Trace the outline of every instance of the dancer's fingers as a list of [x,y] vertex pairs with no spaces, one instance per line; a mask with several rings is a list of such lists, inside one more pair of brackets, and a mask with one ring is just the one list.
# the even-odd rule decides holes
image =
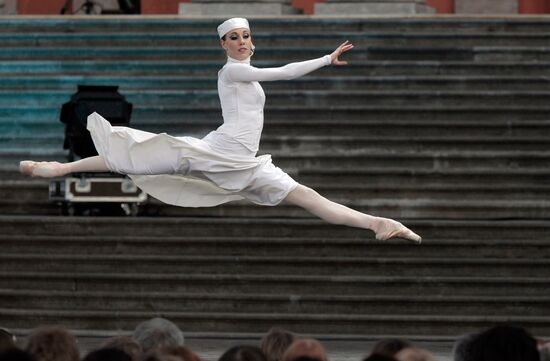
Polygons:
[[407,230],[400,236],[406,239],[416,243],[419,244],[422,242],[422,238],[420,236],[409,229],[405,229]]

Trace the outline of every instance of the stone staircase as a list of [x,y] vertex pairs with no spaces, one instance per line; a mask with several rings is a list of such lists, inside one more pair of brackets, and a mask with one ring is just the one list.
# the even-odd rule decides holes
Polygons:
[[241,201],[214,208],[175,208],[151,200],[137,217],[59,217],[59,206],[47,202],[47,181],[21,177],[15,166],[20,159],[64,159],[62,124],[58,121],[60,107],[81,84],[115,84],[134,106],[132,126],[149,131],[202,136],[222,123],[216,91],[216,74],[224,60],[214,31],[220,19],[69,17],[42,19],[0,18],[0,245],[0,325],[22,330],[58,321],[85,332],[129,330],[145,318],[161,314],[178,322],[186,333],[228,334],[261,333],[274,324],[304,333],[377,337],[388,335],[428,338],[449,338],[496,323],[509,321],[524,325],[537,335],[549,336],[550,189],[550,125],[549,56],[550,20],[543,18],[391,18],[377,19],[303,18],[251,19],[256,47],[255,65],[265,67],[321,56],[347,38],[355,44],[347,67],[327,67],[296,81],[263,83],[267,96],[266,119],[260,152],[272,154],[276,164],[328,197],[367,212],[401,219],[426,239],[421,247],[397,241],[377,243],[368,232],[325,224],[293,206],[257,207]]

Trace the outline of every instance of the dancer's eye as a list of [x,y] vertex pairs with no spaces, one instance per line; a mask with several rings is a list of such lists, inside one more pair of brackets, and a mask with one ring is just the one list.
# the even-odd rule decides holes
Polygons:
[[236,40],[239,38],[235,36],[234,36],[229,38],[232,40]]

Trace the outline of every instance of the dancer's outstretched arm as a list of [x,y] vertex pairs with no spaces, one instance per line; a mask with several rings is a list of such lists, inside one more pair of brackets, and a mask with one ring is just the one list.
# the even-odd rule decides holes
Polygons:
[[309,73],[324,66],[331,65],[344,65],[348,63],[337,59],[343,53],[353,48],[353,45],[346,41],[339,46],[333,53],[320,58],[299,62],[291,63],[281,67],[273,68],[257,68],[245,63],[231,63],[225,66],[222,75],[235,82],[249,82],[256,81],[260,82],[267,81],[288,80],[297,78]]
[[417,243],[421,243],[421,237],[416,234],[398,222],[387,218],[377,217],[362,213],[327,199],[319,194],[311,188],[299,184],[294,190],[289,193],[285,200],[290,203],[301,207],[313,214],[326,221],[333,224],[338,224],[367,229],[374,231],[377,239],[384,240],[395,237],[404,238]]

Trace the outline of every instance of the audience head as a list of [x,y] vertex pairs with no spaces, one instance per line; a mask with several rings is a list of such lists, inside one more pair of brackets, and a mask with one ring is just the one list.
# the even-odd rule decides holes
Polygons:
[[314,339],[308,338],[302,338],[294,341],[288,348],[283,357],[283,361],[304,361],[308,360],[313,361],[313,360],[320,361],[328,361],[328,357],[326,352],[324,348],[320,342]]
[[31,334],[28,340],[27,351],[38,361],[79,361],[79,350],[76,338],[68,332],[68,330],[62,326],[46,326],[37,329]]
[[383,339],[374,344],[371,355],[375,354],[389,356],[394,357],[396,353],[404,349],[413,346],[410,342],[406,340],[398,338],[386,338],[388,339]]
[[455,356],[462,357],[460,361],[490,361],[494,360],[503,361],[540,361],[536,340],[523,328],[507,325],[493,327],[485,331],[475,335],[469,339],[463,340],[463,343],[455,348]]
[[170,347],[165,347],[159,350],[164,355],[169,355],[177,357],[182,361],[201,361],[199,356],[188,348],[184,346],[168,346]]
[[88,354],[82,361],[132,361],[132,357],[128,354],[120,349],[114,348],[101,348],[103,349],[96,350]]
[[0,361],[35,361],[31,354],[25,351],[20,350],[14,347],[14,348],[9,349],[2,352],[0,352]]
[[132,361],[138,361],[142,354],[142,350],[140,345],[129,336],[117,336],[108,339],[102,344],[102,348],[114,348],[122,351],[126,353],[132,357]]
[[262,351],[266,357],[268,361],[281,361],[285,352],[295,339],[295,337],[292,333],[281,328],[274,327],[270,329],[267,333],[261,340],[260,347]]
[[540,361],[550,361],[550,342],[544,342],[540,344],[539,345],[539,351]]
[[267,361],[266,357],[262,352],[260,348],[253,346],[242,345],[238,346],[234,346],[221,355],[218,361]]
[[374,353],[364,359],[362,360],[365,361],[397,361],[394,357],[386,355]]
[[9,330],[4,328],[0,328],[0,352],[3,352],[11,349],[16,348],[16,337]]
[[143,322],[137,326],[133,334],[133,338],[142,348],[143,352],[147,352],[153,349],[170,346],[182,346],[184,343],[184,338],[182,332],[175,324],[168,320],[161,318],[154,318]]
[[140,361],[182,361],[179,357],[162,353],[159,349],[154,349],[144,354]]
[[396,360],[401,361],[435,361],[435,357],[425,350],[414,347],[407,347],[398,352],[394,356]]
[[476,333],[471,333],[460,337],[455,343],[453,347],[452,353],[454,361],[467,361],[469,358],[468,354],[469,352],[469,343],[479,335]]

